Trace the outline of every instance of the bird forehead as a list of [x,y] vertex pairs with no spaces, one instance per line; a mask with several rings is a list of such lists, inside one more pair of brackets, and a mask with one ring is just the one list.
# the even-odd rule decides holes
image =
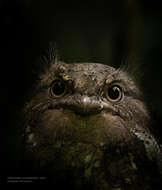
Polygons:
[[112,67],[98,63],[76,63],[68,64],[64,63],[66,64],[60,64],[59,69],[61,68],[65,68],[62,71],[63,73],[74,77],[75,78],[85,78],[89,77],[93,79],[94,78],[102,78],[109,75],[113,73],[116,69]]
[[73,64],[68,64],[68,67],[71,69],[69,70],[75,72],[79,72],[83,71],[84,72],[90,73],[92,73],[90,74],[95,73],[93,74],[101,72],[110,73],[116,70],[114,68],[103,64],[97,63],[75,63]]

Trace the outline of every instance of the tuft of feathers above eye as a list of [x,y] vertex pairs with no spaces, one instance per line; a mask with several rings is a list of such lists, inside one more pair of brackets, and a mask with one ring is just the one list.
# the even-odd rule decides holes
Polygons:
[[126,58],[121,62],[120,67],[119,69],[128,74],[134,81],[139,87],[142,86],[143,86],[143,80],[144,76],[147,71],[147,68],[142,58],[134,54],[132,54],[132,55]]
[[44,52],[43,53],[36,61],[34,64],[33,74],[35,75],[38,80],[42,78],[43,75],[49,71],[52,65],[58,63],[60,59],[60,58],[56,44],[57,43],[54,43],[50,42],[48,49]]

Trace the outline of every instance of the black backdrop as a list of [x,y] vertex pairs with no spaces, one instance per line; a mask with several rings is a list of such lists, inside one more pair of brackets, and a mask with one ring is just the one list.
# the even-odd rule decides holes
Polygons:
[[19,115],[29,90],[35,78],[34,70],[36,61],[44,52],[48,47],[50,42],[56,42],[61,59],[65,61],[79,62],[83,61],[94,62],[100,62],[118,67],[123,59],[135,52],[141,59],[143,64],[143,68],[141,72],[145,72],[142,79],[144,84],[148,102],[151,106],[155,118],[158,122],[157,129],[160,138],[162,134],[161,124],[162,112],[161,108],[162,104],[162,84],[161,86],[162,78],[162,45],[162,6],[156,2],[151,2],[144,0],[125,1],[109,0],[105,4],[101,1],[84,2],[80,3],[79,2],[46,0],[1,0],[0,3],[0,64],[1,90],[1,119],[0,132],[1,136],[0,153],[1,158],[0,167],[0,184],[3,176],[22,175],[20,168],[20,139],[21,129]]

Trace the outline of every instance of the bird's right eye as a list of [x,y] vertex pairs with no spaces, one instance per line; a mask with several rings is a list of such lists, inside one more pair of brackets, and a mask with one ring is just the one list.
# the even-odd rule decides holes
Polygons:
[[60,80],[61,79],[56,79],[56,81],[55,79],[51,85],[50,92],[53,97],[58,98],[59,98],[65,95],[67,91],[67,87],[64,81]]
[[109,87],[106,87],[105,91],[107,99],[111,102],[116,102],[120,101],[123,95],[122,88],[121,90],[120,86],[116,85],[113,85]]

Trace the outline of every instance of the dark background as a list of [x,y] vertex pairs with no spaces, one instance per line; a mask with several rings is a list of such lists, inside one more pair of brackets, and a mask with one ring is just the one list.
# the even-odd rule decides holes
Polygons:
[[132,67],[142,63],[141,71],[143,75],[142,81],[143,85],[143,89],[146,95],[146,99],[153,113],[154,118],[157,121],[156,130],[160,139],[162,135],[161,123],[162,113],[162,84],[162,44],[162,7],[157,1],[135,0],[126,0],[122,1],[112,0],[107,0],[106,4],[101,1],[84,2],[74,1],[34,0],[0,0],[0,58],[1,106],[0,143],[0,154],[1,158],[0,167],[0,183],[2,176],[22,175],[20,168],[20,157],[21,149],[20,142],[21,126],[19,117],[28,93],[35,79],[35,67],[37,67],[37,60],[45,51],[49,46],[49,42],[56,42],[61,59],[68,62],[98,62],[111,65],[118,67],[126,57],[130,57],[134,54],[140,57],[141,62],[134,64],[132,62]]

